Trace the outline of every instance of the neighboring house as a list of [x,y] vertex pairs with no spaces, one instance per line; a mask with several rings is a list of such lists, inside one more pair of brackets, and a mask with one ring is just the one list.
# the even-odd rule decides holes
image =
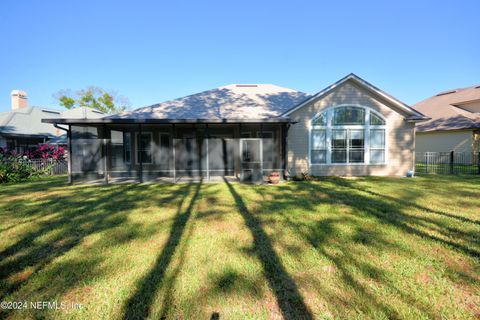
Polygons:
[[174,181],[184,178],[234,177],[246,181],[259,180],[272,171],[299,176],[303,173],[314,175],[392,175],[403,176],[414,167],[415,123],[428,118],[358,77],[351,74],[313,96],[297,91],[268,84],[237,84],[226,86],[170,101],[99,119],[47,119],[43,122],[68,125],[71,131],[71,177],[75,180],[146,180],[160,179]]
[[[40,143],[48,142],[52,139],[56,139],[58,144],[62,139],[58,139],[65,135],[65,131],[54,127],[52,124],[42,122],[42,119],[55,118],[97,118],[106,116],[106,114],[97,110],[85,107],[61,111],[48,108],[36,107],[29,107],[27,94],[23,91],[15,90],[11,94],[11,111],[0,113],[0,148],[5,148],[9,150],[15,150],[19,152],[36,147]],[[66,143],[66,136],[63,139]]]
[[416,129],[416,152],[465,152],[469,155],[480,152],[480,86],[474,86],[472,87],[445,91],[412,106],[417,110],[430,117],[431,120],[418,125]]

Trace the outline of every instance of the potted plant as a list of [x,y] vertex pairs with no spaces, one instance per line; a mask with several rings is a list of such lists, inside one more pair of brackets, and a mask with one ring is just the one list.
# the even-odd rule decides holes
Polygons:
[[272,184],[278,184],[280,180],[280,176],[279,172],[273,172],[269,174],[268,178],[268,182]]

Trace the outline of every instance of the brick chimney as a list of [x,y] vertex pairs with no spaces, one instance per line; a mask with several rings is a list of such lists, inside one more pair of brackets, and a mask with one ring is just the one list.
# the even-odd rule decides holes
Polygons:
[[11,93],[11,107],[12,111],[13,111],[28,107],[28,103],[27,98],[28,100],[27,94],[26,92],[19,90],[13,90]]

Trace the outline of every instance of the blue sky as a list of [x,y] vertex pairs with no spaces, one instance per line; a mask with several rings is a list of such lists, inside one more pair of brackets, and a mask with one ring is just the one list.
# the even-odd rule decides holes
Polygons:
[[233,83],[272,83],[310,93],[315,93],[349,73],[353,72],[408,104],[413,104],[442,90],[480,84],[480,29],[478,21],[480,1],[251,1],[32,1],[2,0],[0,6],[0,112],[10,109],[10,90],[19,88],[28,92],[30,105],[57,106],[52,94],[62,89],[77,90],[93,84],[129,97],[135,108]]

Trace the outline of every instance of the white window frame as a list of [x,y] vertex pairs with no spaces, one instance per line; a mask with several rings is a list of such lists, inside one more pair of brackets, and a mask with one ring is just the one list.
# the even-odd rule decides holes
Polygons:
[[[356,166],[360,165],[367,166],[384,165],[388,163],[388,123],[386,118],[377,111],[367,106],[355,104],[342,104],[332,107],[327,107],[316,114],[308,123],[308,162],[310,166],[323,166],[327,165],[336,166]],[[332,129],[360,129],[364,130],[364,162],[360,163],[331,163],[332,151],[331,141],[332,133]],[[334,110],[343,107],[357,107],[365,110],[365,125],[332,125],[332,121]],[[370,129],[381,129],[385,130],[385,151],[384,162],[380,163],[370,163]],[[312,163],[312,129],[322,129],[326,131],[326,146],[327,148],[326,163]],[[385,125],[370,125],[370,114],[373,113],[385,121]],[[326,126],[318,125],[313,125],[312,122],[322,114],[326,112]]]
[[[144,164],[153,164],[154,159],[153,158],[153,134],[152,132],[143,132],[140,134],[146,134],[150,135],[150,148],[151,156],[150,154],[151,161],[149,162],[142,162],[142,166]],[[140,164],[138,157],[139,150],[138,141],[138,136],[140,133],[141,132],[136,132],[135,135],[135,158],[136,164]]]

